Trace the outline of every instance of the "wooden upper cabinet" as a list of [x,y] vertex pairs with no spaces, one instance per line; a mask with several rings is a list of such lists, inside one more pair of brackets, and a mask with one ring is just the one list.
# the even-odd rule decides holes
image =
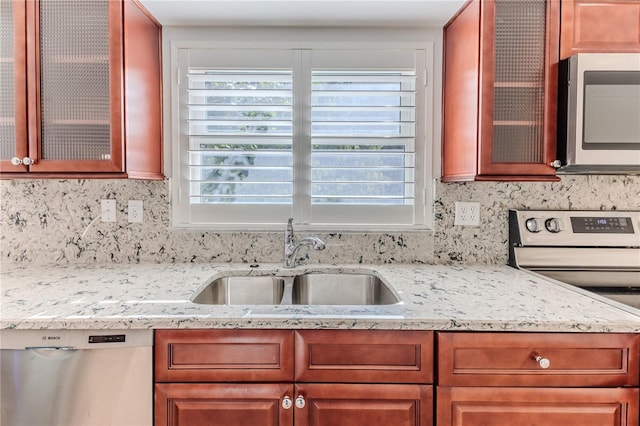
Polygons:
[[[27,154],[27,123],[26,46],[26,5],[25,1],[0,0],[0,171],[16,168],[10,163],[13,157],[24,158]],[[18,166],[22,171],[27,168]]]
[[162,96],[161,27],[137,2],[128,0],[124,2],[124,80],[125,112],[124,117],[126,149],[126,173],[129,178],[146,179],[163,179],[162,124]]
[[636,0],[562,0],[561,7],[561,33],[560,54],[562,59],[578,53],[602,53],[612,52],[616,53],[633,52],[640,52],[640,1]]
[[[0,177],[127,177],[162,179],[160,27],[135,0],[110,1],[102,0],[80,2],[63,0],[41,1],[16,1],[2,0],[2,56],[8,46],[13,45],[13,54],[6,55],[14,58],[12,73],[2,60],[2,92],[14,92],[13,110],[0,111],[3,136],[0,145]],[[4,25],[9,8],[13,9],[11,25]],[[15,128],[5,135],[8,120],[13,120]],[[12,31],[14,38],[12,43],[3,33]],[[13,79],[14,89],[7,89],[5,82]]]
[[522,2],[507,0],[470,0],[444,28],[444,59],[442,181],[499,180],[558,180],[551,164],[556,158],[556,135],[557,87],[560,2],[542,0]]

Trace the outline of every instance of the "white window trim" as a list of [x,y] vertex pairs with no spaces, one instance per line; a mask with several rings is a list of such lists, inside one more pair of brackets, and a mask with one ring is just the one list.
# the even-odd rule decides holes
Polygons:
[[[297,226],[302,230],[345,232],[405,232],[429,230],[433,228],[434,169],[439,169],[434,163],[434,158],[439,158],[440,148],[434,141],[439,140],[440,130],[433,125],[440,120],[433,114],[440,115],[440,105],[435,103],[435,96],[442,94],[436,87],[440,80],[434,71],[436,59],[441,62],[441,57],[434,58],[434,43],[441,44],[441,38],[437,29],[417,30],[407,38],[406,31],[374,28],[366,29],[342,29],[347,36],[353,38],[354,42],[336,41],[336,34],[342,32],[335,28],[319,29],[295,29],[300,35],[292,37],[290,28],[269,29],[259,28],[227,29],[223,30],[165,27],[163,31],[165,117],[170,117],[165,123],[165,145],[165,166],[172,196],[180,193],[180,164],[173,159],[179,159],[179,144],[174,142],[180,139],[180,109],[177,82],[179,78],[178,61],[179,49],[185,48],[324,49],[330,50],[349,49],[377,50],[384,49],[419,49],[425,51],[425,84],[424,121],[415,131],[423,133],[427,149],[422,150],[421,157],[416,159],[423,164],[422,175],[418,174],[415,179],[424,179],[423,192],[416,195],[416,202],[420,202],[424,211],[424,223],[417,225],[321,225]],[[174,229],[182,230],[259,231],[280,231],[283,224],[175,224],[175,206],[172,202],[172,224]],[[226,37],[219,37],[218,31],[225,31]],[[266,31],[269,35],[264,37],[255,36]],[[386,31],[393,33],[390,38]],[[358,36],[359,31],[365,35]],[[393,36],[395,30],[397,37]]]

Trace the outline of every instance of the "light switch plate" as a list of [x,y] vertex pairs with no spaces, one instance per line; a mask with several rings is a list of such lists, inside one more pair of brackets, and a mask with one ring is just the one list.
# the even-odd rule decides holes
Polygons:
[[116,199],[101,199],[101,222],[116,222]]

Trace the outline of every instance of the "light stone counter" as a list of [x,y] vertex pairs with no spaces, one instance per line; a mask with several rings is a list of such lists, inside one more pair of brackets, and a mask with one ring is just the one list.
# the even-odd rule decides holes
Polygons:
[[[278,265],[261,265],[255,269],[247,265],[213,264],[66,265],[56,266],[18,264],[3,264],[0,276],[0,329],[85,329],[214,328],[286,328],[401,329],[566,332],[640,332],[640,317],[600,302],[556,284],[506,266],[376,265],[371,267],[318,265],[303,266],[292,270],[280,269]],[[195,292],[225,272],[286,275],[329,269],[347,272],[373,270],[391,285],[402,299],[401,304],[382,306],[242,306],[198,305],[189,301]]]

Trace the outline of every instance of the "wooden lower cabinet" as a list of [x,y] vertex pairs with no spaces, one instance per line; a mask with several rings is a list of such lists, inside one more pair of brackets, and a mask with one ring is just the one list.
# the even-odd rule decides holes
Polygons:
[[562,426],[639,426],[640,335],[633,333],[515,333],[437,332],[428,331],[334,330],[155,330],[155,426]]
[[155,426],[162,426],[307,426],[347,426],[356,425],[379,426],[433,426],[433,387],[424,385],[323,384],[251,384],[247,383],[225,384],[185,384],[157,383],[155,389]]
[[292,395],[293,385],[289,384],[227,384],[157,383],[155,387],[155,426],[280,426],[291,425],[293,420],[293,409],[283,409],[282,402],[286,395]]
[[302,396],[305,402],[303,408],[295,407],[294,420],[295,426],[348,426],[355,425],[378,426],[433,426],[433,387],[429,385],[382,385],[360,384],[296,384],[296,398]]
[[431,331],[337,330],[155,330],[155,414],[154,426],[348,426],[355,425],[378,426],[433,426],[433,347],[434,335]]
[[478,387],[437,387],[437,426],[507,426],[520,425],[553,426],[638,426],[638,388],[632,388],[536,388]]
[[639,396],[639,366],[640,340],[636,333],[490,333],[466,332],[454,333],[437,333],[437,355],[438,375],[436,395],[437,404],[436,424],[442,426],[638,426]]

